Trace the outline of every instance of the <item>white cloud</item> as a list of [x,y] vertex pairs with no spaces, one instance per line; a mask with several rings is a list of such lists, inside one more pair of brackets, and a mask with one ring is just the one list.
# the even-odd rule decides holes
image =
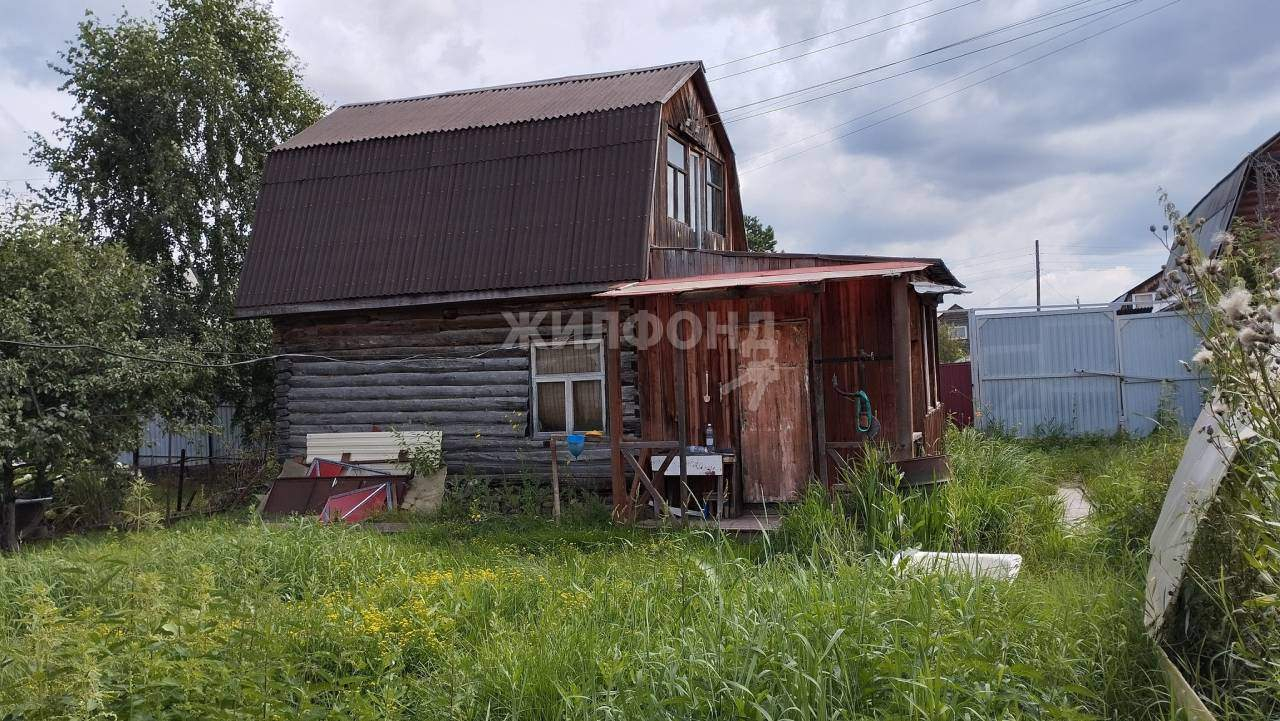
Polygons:
[[[1222,6],[1185,3],[978,87],[742,177],[745,209],[775,226],[782,246],[789,250],[941,256],[977,291],[962,303],[1024,303],[1031,300],[1030,243],[1040,237],[1046,250],[1044,284],[1046,299],[1108,300],[1158,267],[1164,253],[1143,229],[1157,221],[1156,187],[1166,187],[1187,208],[1246,152],[1280,127],[1280,95],[1270,82],[1280,67],[1272,36],[1280,8],[1268,0],[1244,0]],[[715,64],[900,8],[903,0],[871,0],[859,3],[784,3],[779,0],[715,0],[693,5],[672,0],[606,4],[581,0],[473,3],[462,0],[275,0],[290,46],[305,65],[305,81],[330,104],[395,97],[696,58]],[[1052,0],[978,4],[775,67],[711,83],[722,109],[856,72],[1059,6]],[[68,2],[18,13],[0,35],[0,178],[35,174],[25,163],[26,131],[51,129],[50,112],[68,109],[55,74],[37,71],[73,32],[76,15]],[[925,89],[996,58],[988,53],[728,126],[742,166],[761,152],[805,137]],[[709,72],[715,77],[937,11],[926,5],[819,41]],[[866,82],[913,66],[906,64],[832,87]],[[109,17],[120,0],[85,0]],[[900,110],[958,87],[954,84],[888,111]],[[772,155],[771,160],[813,145],[830,134]],[[843,132],[887,114],[883,113],[845,127]],[[994,50],[1004,55],[1031,41]]]

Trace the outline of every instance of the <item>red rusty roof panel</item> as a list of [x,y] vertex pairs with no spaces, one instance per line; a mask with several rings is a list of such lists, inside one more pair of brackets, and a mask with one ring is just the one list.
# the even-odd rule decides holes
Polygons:
[[742,287],[790,285],[865,277],[884,277],[925,270],[930,267],[930,263],[911,261],[890,261],[865,263],[714,274],[674,278],[656,279],[625,284],[595,295],[599,297],[620,297],[670,294],[692,291]]

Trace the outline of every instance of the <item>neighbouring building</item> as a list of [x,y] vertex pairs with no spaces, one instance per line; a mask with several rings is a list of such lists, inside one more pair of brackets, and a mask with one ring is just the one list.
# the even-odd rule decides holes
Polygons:
[[[440,429],[450,473],[490,477],[549,473],[548,439],[575,432],[592,434],[566,474],[575,483],[610,491],[621,506],[640,493],[672,500],[693,485],[691,454],[714,457],[730,509],[754,503],[795,500],[810,477],[834,483],[838,464],[874,437],[909,471],[945,473],[937,376],[937,303],[960,285],[940,259],[746,252],[735,157],[699,61],[342,106],[269,154],[237,302],[238,317],[271,319],[277,352],[276,431],[281,455],[301,455],[309,432]],[[673,489],[670,470],[674,461],[682,482]]]
[[[1211,256],[1217,251],[1215,243],[1221,233],[1230,229],[1235,220],[1245,220],[1263,223],[1269,228],[1273,240],[1280,240],[1280,133],[1276,133],[1249,153],[1198,202],[1185,215],[1194,222],[1204,221],[1196,234],[1196,242],[1204,253]],[[1137,311],[1149,310],[1160,303],[1157,294],[1163,272],[1173,267],[1174,257],[1172,252],[1164,268],[1118,297],[1115,302],[1127,303]]]

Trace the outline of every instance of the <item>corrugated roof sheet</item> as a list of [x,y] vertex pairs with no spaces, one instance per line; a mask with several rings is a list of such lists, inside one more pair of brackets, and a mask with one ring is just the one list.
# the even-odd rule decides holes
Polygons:
[[272,315],[356,300],[613,283],[644,278],[661,102],[701,69],[701,63],[680,63],[661,67],[450,93],[422,98],[344,106],[277,148],[268,158],[237,300],[239,316]]
[[623,281],[643,278],[660,106],[656,105],[523,124],[377,140],[273,153],[268,159],[237,302],[240,315],[255,315],[254,308],[362,298]]
[[700,62],[691,61],[649,68],[560,78],[520,84],[458,91],[414,98],[344,105],[282,144],[278,149],[294,149],[327,144],[487,127],[615,110],[663,101],[702,67]]
[[865,277],[884,277],[925,270],[930,265],[926,263],[900,261],[867,263],[819,267],[792,268],[762,271],[711,274],[681,278],[663,278],[631,283],[597,294],[598,297],[624,297],[669,294],[692,291],[742,287],[788,285]]

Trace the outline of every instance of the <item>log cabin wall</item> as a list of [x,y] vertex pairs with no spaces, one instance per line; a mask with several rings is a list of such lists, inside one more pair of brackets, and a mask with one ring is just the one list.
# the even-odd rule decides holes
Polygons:
[[[653,247],[712,248],[724,250],[746,250],[746,246],[736,162],[721,125],[715,125],[707,119],[711,113],[704,98],[709,97],[699,74],[685,84],[663,105],[661,114],[662,132],[659,136],[653,212]],[[726,213],[725,218],[726,236],[708,230],[701,246],[692,226],[667,216],[667,135],[675,137],[724,164]]]
[[[276,352],[330,356],[341,360],[294,358],[278,362],[276,393],[276,435],[281,456],[303,456],[308,433],[390,430],[442,430],[444,458],[452,478],[467,474],[494,477],[528,474],[537,477],[549,476],[549,450],[530,431],[531,383],[529,343],[506,344],[510,324],[502,311],[533,314],[549,311],[538,327],[541,337],[552,338],[553,311],[582,312],[583,324],[564,328],[580,331],[583,338],[603,338],[603,327],[592,327],[592,312],[606,310],[599,302],[589,299],[573,301],[471,305],[445,308],[275,318]],[[561,474],[584,488],[600,489],[609,486],[610,460],[607,442],[594,443]],[[622,382],[624,431],[633,434],[639,430],[634,351],[624,348]],[[412,355],[422,359],[394,362]]]

